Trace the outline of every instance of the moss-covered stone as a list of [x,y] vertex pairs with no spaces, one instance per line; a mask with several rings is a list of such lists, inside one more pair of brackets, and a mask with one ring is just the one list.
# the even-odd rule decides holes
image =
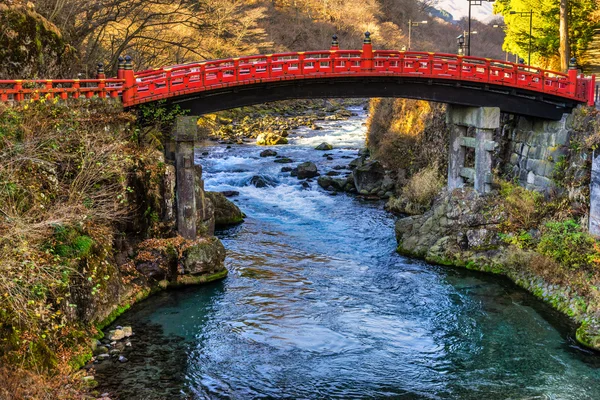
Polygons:
[[199,275],[204,274],[210,274],[224,270],[225,249],[220,240],[215,237],[211,238],[203,239],[197,241],[191,246],[187,247],[183,253],[181,264],[183,268],[183,274]]
[[0,4],[0,26],[2,26],[2,33],[0,37],[0,78],[48,77],[60,75],[70,69],[76,58],[75,50],[65,42],[58,28],[37,13],[30,7],[14,5]]
[[214,212],[215,224],[217,227],[237,224],[243,222],[245,215],[234,203],[230,201],[220,192],[209,192],[205,192],[206,197],[210,200],[214,208]]

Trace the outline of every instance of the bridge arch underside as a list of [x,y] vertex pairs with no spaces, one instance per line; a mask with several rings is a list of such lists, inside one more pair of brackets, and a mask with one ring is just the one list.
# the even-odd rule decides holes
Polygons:
[[286,80],[274,82],[258,82],[244,85],[224,87],[196,93],[182,93],[169,98],[168,103],[180,105],[184,109],[188,109],[192,115],[200,115],[228,109],[276,101],[292,99],[336,98],[356,98],[389,97],[425,100],[463,106],[480,107],[498,107],[504,113],[555,120],[561,119],[563,113],[569,113],[579,103],[567,99],[528,90],[474,82],[428,79],[389,77],[344,77],[312,79]]

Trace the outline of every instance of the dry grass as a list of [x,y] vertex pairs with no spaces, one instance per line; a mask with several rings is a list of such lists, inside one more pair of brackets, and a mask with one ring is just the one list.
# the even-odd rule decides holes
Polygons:
[[128,204],[128,178],[136,150],[128,140],[127,126],[133,120],[117,106],[109,103],[86,101],[70,105],[48,102],[29,103],[15,108],[0,107],[0,268],[0,357],[27,366],[44,369],[53,368],[69,359],[69,350],[79,342],[77,330],[84,326],[77,299],[94,297],[105,283],[107,274],[106,256],[112,245],[114,226],[126,219],[132,211]]
[[75,376],[68,374],[57,374],[50,376],[39,374],[19,368],[9,368],[4,366],[0,366],[0,399],[20,400],[24,399],[47,400],[79,400],[93,398],[84,394],[85,390],[80,375]]
[[435,197],[443,187],[445,182],[444,178],[439,172],[438,166],[435,163],[424,168],[412,176],[407,183],[402,189],[402,193],[401,197],[405,202],[405,212],[409,214],[421,214],[430,208]]

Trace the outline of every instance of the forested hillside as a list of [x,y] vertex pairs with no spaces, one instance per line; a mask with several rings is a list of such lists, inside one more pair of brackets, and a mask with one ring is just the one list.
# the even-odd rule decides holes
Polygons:
[[[76,56],[60,69],[39,68],[30,70],[32,75],[72,76],[75,72],[90,77],[95,73],[97,63],[104,63],[108,72],[115,73],[118,56],[132,55],[136,68],[146,68],[215,58],[292,50],[297,51],[329,48],[332,33],[338,34],[341,48],[360,48],[364,31],[371,31],[375,48],[400,49],[408,47],[408,20],[429,22],[412,29],[411,50],[457,52],[457,37],[467,26],[465,19],[453,24],[432,14],[432,3],[415,0],[369,0],[358,2],[338,0],[141,0],[40,0],[33,2],[5,1],[13,12],[18,11],[25,15],[39,14]],[[501,45],[504,35],[502,29],[473,21],[472,55],[504,59]],[[32,40],[36,43],[34,54],[44,55],[43,46],[31,39],[23,37],[18,23],[8,23],[0,36],[0,43],[6,48],[28,47]],[[23,77],[24,60],[16,60],[10,64],[3,63],[0,69],[0,77]],[[43,65],[41,56],[38,61]],[[1,12],[6,13],[6,6]]]

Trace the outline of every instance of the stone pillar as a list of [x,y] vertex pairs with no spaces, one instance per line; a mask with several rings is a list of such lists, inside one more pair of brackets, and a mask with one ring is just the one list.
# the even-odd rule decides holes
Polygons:
[[589,225],[589,233],[595,236],[600,236],[600,154],[593,153],[590,188],[590,202]]
[[496,144],[493,140],[494,129],[488,129],[476,128],[476,140],[477,146],[475,149],[475,165],[474,188],[478,193],[487,193],[491,191],[492,177],[492,158],[491,151],[495,150]]
[[176,145],[175,157],[176,175],[177,220],[177,229],[179,234],[184,238],[193,240],[196,238],[197,230],[196,220],[197,218],[196,195],[195,180],[196,182],[196,171],[194,165],[194,145],[197,134],[197,117],[179,116],[176,121],[174,137]]
[[[491,173],[492,163],[491,153],[498,145],[493,140],[494,131],[500,127],[500,109],[495,107],[466,107],[449,105],[447,112],[447,123],[450,128],[449,161],[448,172],[448,188],[452,190],[464,186],[464,178],[471,178],[474,182],[474,189],[481,193],[488,193],[491,189],[492,177]],[[475,148],[475,168],[464,168],[465,147]],[[468,127],[475,127],[476,137],[466,137]]]
[[467,136],[467,128],[459,125],[451,124],[450,129],[449,157],[448,160],[448,189],[451,191],[464,186],[464,180],[461,174],[464,167],[465,155],[465,147],[462,146],[461,142],[461,138]]

